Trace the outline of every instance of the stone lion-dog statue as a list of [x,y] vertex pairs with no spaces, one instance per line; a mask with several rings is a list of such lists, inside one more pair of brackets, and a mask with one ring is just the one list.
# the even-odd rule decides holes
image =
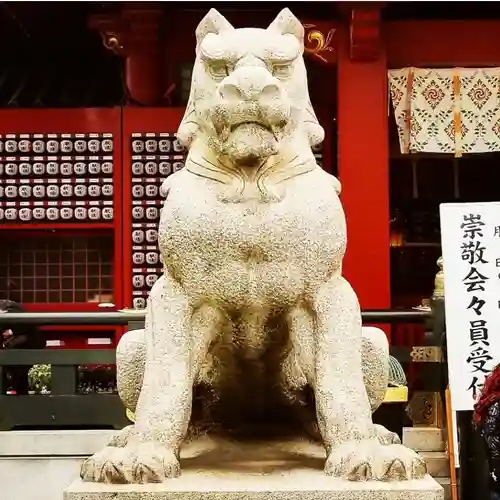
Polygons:
[[265,29],[235,29],[220,13],[211,9],[196,29],[196,53],[190,99],[177,137],[189,151],[184,169],[168,177],[161,187],[165,200],[159,225],[159,248],[164,260],[164,273],[150,291],[144,330],[127,333],[117,348],[118,391],[126,407],[135,413],[135,422],[113,437],[108,446],[85,461],[80,472],[83,481],[117,483],[158,483],[180,475],[180,447],[186,437],[192,413],[194,388],[200,384],[222,387],[220,380],[246,384],[229,371],[235,358],[253,367],[268,363],[263,372],[245,376],[247,386],[260,387],[245,399],[254,408],[262,404],[259,390],[277,383],[284,392],[309,387],[314,395],[315,419],[326,453],[325,474],[353,480],[399,480],[421,478],[426,472],[425,463],[416,453],[400,444],[396,435],[372,423],[372,412],[382,403],[387,386],[389,346],[382,330],[362,327],[358,297],[341,273],[346,244],[346,222],[340,199],[340,182],[317,165],[312,149],[325,138],[310,102],[303,54],[305,29],[287,8]]

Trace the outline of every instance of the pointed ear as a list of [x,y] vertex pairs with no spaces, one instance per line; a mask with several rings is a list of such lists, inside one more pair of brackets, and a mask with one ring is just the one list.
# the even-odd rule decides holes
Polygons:
[[269,25],[268,30],[276,32],[280,34],[293,34],[302,44],[304,39],[304,28],[302,24],[288,8],[284,8],[278,15],[273,22]]
[[212,8],[200,22],[195,32],[196,36],[197,47],[202,41],[208,33],[218,34],[225,31],[229,31],[234,29],[232,25],[228,22],[226,18],[216,10]]

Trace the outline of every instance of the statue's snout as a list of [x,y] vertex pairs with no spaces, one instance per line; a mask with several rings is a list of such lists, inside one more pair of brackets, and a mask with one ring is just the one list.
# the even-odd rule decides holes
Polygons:
[[268,101],[278,99],[282,97],[282,91],[277,81],[265,68],[251,68],[237,70],[223,80],[219,86],[218,91],[220,98],[224,101],[228,102],[251,101]]

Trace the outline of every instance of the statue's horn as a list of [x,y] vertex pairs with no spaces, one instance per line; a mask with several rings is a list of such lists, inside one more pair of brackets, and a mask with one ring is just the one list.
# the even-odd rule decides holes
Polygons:
[[216,34],[226,31],[233,30],[234,28],[225,17],[216,10],[212,8],[200,22],[195,32],[197,45],[201,43],[207,34],[211,33]]
[[287,8],[283,9],[269,26],[267,29],[270,31],[274,31],[280,34],[291,34],[295,36],[299,41],[303,43],[304,37],[304,28],[302,24],[296,16]]

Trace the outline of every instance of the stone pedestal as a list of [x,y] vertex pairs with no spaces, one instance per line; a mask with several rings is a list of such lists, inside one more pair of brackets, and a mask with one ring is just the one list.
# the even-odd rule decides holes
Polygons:
[[402,441],[404,445],[418,452],[426,460],[428,473],[443,487],[444,493],[444,500],[449,500],[452,498],[451,491],[451,484],[448,454],[446,450],[445,434],[442,428],[430,427],[413,427],[403,429],[403,437]]
[[306,442],[270,443],[238,443],[204,440],[186,445],[181,456],[182,476],[161,484],[139,485],[106,485],[76,481],[64,492],[64,500],[266,500],[443,500],[443,491],[439,484],[429,476],[422,480],[402,482],[351,482],[325,476],[322,470],[324,462],[324,451],[320,446]]
[[435,427],[408,427],[403,429],[403,439],[402,441],[404,445],[418,452],[430,452],[445,451],[446,445],[443,429]]
[[0,500],[61,500],[63,496],[63,491],[78,477],[81,466],[86,457],[104,447],[114,431],[108,430],[93,430],[65,431],[52,430],[48,431],[10,431],[0,432]]

